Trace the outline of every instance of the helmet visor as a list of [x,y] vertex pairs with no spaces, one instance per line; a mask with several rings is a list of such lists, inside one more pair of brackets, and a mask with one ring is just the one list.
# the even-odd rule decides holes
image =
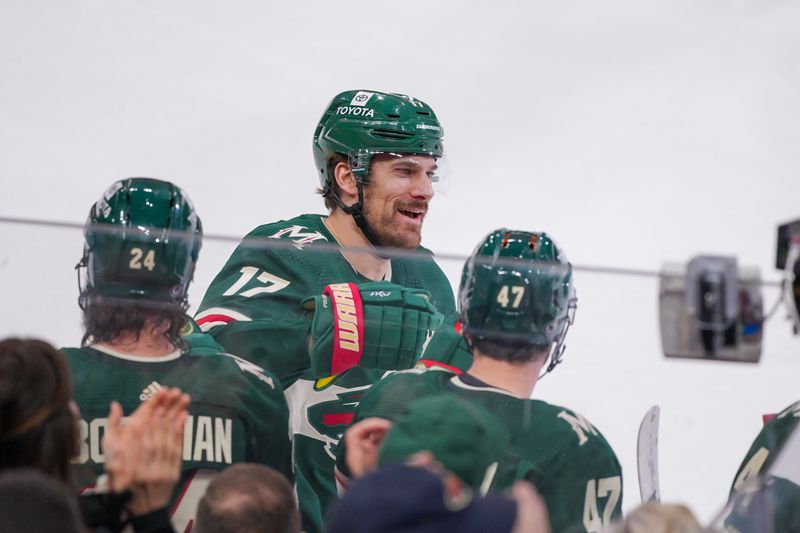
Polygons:
[[366,182],[371,172],[382,172],[401,179],[415,179],[423,178],[429,180],[435,193],[445,193],[449,185],[451,172],[449,160],[446,154],[422,153],[402,153],[398,152],[362,149],[348,154],[349,164],[355,176],[362,182]]

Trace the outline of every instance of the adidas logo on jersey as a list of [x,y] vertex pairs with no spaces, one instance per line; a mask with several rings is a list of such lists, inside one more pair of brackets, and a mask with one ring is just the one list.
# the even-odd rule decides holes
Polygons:
[[139,397],[142,402],[149,400],[153,396],[159,391],[163,389],[161,385],[155,381],[153,381],[143,390]]

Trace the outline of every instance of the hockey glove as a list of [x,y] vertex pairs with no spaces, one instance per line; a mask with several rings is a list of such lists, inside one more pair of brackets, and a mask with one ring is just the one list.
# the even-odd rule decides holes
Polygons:
[[442,316],[430,302],[428,291],[407,288],[388,282],[370,282],[361,284],[345,283],[328,285],[322,295],[308,298],[303,302],[304,308],[315,311],[309,335],[309,351],[312,372],[315,376],[324,377],[337,374],[355,366],[376,369],[403,369],[412,367],[424,348],[425,342],[442,321]]

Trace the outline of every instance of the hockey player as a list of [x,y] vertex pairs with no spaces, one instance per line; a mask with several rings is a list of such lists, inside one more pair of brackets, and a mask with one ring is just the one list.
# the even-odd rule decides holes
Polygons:
[[84,229],[85,243],[83,256],[79,264],[82,276],[79,301],[84,313],[85,334],[82,347],[62,349],[74,378],[74,395],[81,412],[81,443],[77,463],[88,466],[97,476],[102,472],[104,457],[101,446],[110,401],[118,401],[124,411],[129,413],[163,387],[177,387],[193,397],[184,431],[183,472],[172,506],[173,522],[179,532],[191,525],[197,504],[212,474],[235,462],[255,462],[274,467],[292,480],[291,451],[287,405],[278,381],[255,365],[225,352],[207,335],[197,332],[188,334],[193,324],[186,314],[188,286],[191,282],[202,239],[201,223],[187,195],[172,183],[146,178],[131,178],[115,182],[92,207]]
[[[335,447],[363,391],[387,370],[411,367],[440,316],[456,311],[449,281],[424,248],[420,247],[421,230],[437,181],[443,178],[442,127],[430,106],[409,96],[356,90],[340,93],[331,101],[320,120],[313,137],[314,159],[328,215],[308,214],[260,226],[251,232],[212,282],[194,319],[226,349],[240,354],[276,374],[286,389],[292,414],[299,495],[306,529],[317,529],[308,522],[309,509],[318,497],[323,509],[335,492],[333,469]],[[390,257],[376,246],[408,251],[405,255]],[[321,524],[321,512],[316,511],[316,524]],[[311,487],[313,495],[304,489],[305,482]]]
[[[765,522],[769,524],[771,533],[786,533],[800,531],[800,489],[797,476],[783,471],[771,472],[772,466],[794,432],[800,431],[800,400],[789,406],[767,423],[753,442],[737,472],[731,490],[730,513],[724,520],[727,530],[748,533],[763,530]],[[796,444],[794,449],[783,451],[791,454],[790,461],[798,462]],[[762,482],[753,484],[751,480],[760,475]],[[752,491],[758,491],[761,497],[754,497]]]
[[748,480],[767,470],[772,463],[778,451],[798,425],[800,421],[800,400],[789,406],[767,423],[758,435],[748,451],[737,472],[730,492],[742,489]]
[[550,370],[561,357],[564,339],[576,306],[571,267],[562,252],[547,234],[519,231],[497,230],[488,235],[478,246],[465,265],[459,291],[459,318],[463,328],[462,332],[472,353],[473,362],[468,371],[460,374],[434,369],[401,372],[383,379],[365,394],[357,410],[356,423],[348,429],[337,463],[343,477],[363,471],[364,457],[389,432],[386,421],[406,416],[409,406],[420,396],[449,392],[482,405],[504,422],[511,436],[508,457],[482,478],[481,489],[505,489],[518,479],[532,481],[546,502],[553,531],[600,531],[621,515],[622,489],[621,467],[608,442],[589,421],[569,409],[530,399],[542,371]]

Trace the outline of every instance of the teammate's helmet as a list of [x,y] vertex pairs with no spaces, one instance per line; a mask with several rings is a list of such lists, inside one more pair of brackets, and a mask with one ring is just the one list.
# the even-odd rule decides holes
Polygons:
[[555,242],[545,233],[499,229],[489,234],[477,247],[465,264],[459,291],[459,318],[463,327],[463,334],[473,340],[490,340],[526,343],[548,349],[553,342],[562,342],[577,302],[572,284],[572,268]]
[[330,158],[336,154],[347,157],[354,175],[362,183],[366,182],[372,157],[378,153],[399,154],[419,154],[439,158],[444,155],[443,130],[432,108],[423,102],[405,95],[361,90],[349,90],[335,96],[320,119],[314,135],[313,144],[314,159],[323,191],[329,191],[333,177],[329,172],[328,165]]
[[148,178],[128,178],[114,183],[92,207],[84,228],[85,243],[83,257],[77,267],[86,267],[85,284],[81,288],[80,302],[82,307],[94,297],[101,296],[111,300],[128,300],[174,304],[183,308],[187,307],[187,290],[192,278],[202,241],[202,225],[189,198],[183,190],[169,182]]

